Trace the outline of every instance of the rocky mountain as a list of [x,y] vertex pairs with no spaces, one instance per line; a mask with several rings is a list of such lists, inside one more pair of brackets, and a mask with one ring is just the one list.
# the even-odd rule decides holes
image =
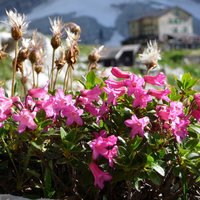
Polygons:
[[7,10],[15,8],[20,12],[26,13],[26,14],[32,11],[33,8],[38,6],[39,5],[43,3],[47,3],[48,0],[24,0],[26,1],[20,0],[0,0],[0,16],[6,15],[5,14],[5,10]]
[[200,0],[172,0],[174,1],[166,0],[103,0],[99,1],[89,0],[84,0],[84,2],[80,0],[28,0],[24,1],[20,0],[0,0],[0,16],[4,16],[6,9],[16,8],[20,12],[26,13],[30,22],[29,29],[36,29],[45,34],[50,34],[49,17],[53,18],[57,16],[61,17],[64,22],[68,22],[72,21],[80,25],[82,29],[81,40],[80,42],[87,44],[107,44],[116,45],[120,43],[123,39],[128,37],[128,21],[131,19],[137,18],[146,14],[153,12],[154,10],[161,9],[172,6],[178,6],[184,9],[193,15],[194,19],[194,29],[195,33],[200,34],[200,18],[199,14],[200,6]]

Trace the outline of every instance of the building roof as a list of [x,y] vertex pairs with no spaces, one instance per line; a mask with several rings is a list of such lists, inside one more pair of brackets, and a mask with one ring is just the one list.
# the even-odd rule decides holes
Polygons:
[[117,59],[121,56],[123,52],[130,51],[134,51],[132,52],[137,53],[141,46],[140,44],[132,44],[134,45],[130,44],[132,45],[125,45],[118,47],[104,47],[104,48],[101,52],[101,56],[100,60],[113,59]]
[[144,12],[143,16],[141,16],[132,20],[129,21],[136,21],[141,20],[145,18],[158,18],[168,13],[169,12],[173,11],[173,10],[177,9],[181,10],[187,14],[187,15],[192,16],[190,13],[179,7],[175,6],[174,7],[170,7],[163,9],[159,9],[152,11],[151,12],[146,14]]

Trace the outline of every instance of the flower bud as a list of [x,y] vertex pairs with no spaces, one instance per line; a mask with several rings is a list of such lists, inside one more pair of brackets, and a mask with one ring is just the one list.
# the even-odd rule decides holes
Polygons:
[[41,73],[43,68],[42,67],[41,65],[36,65],[35,67],[35,71],[37,74]]
[[22,33],[23,34],[21,29],[17,27],[12,27],[11,30],[11,34],[13,39],[17,41],[18,40],[22,37]]
[[51,44],[53,48],[53,49],[57,49],[61,44],[61,39],[59,35],[54,35],[51,40]]

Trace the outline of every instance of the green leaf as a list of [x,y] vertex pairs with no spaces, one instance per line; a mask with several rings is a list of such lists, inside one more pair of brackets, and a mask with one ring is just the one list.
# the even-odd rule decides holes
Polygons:
[[152,166],[153,169],[162,176],[165,176],[165,172],[163,168],[159,165],[154,163]]
[[52,190],[52,181],[51,172],[49,168],[45,168],[44,179],[44,193],[45,197],[51,198],[54,194],[56,192]]
[[197,176],[196,182],[200,182],[200,175],[198,178]]
[[179,100],[181,97],[181,95],[180,95],[175,87],[171,87],[170,89],[171,93],[169,95],[170,100],[175,101]]
[[182,77],[183,89],[190,89],[197,83],[197,79],[194,79],[191,75],[190,73],[185,73]]
[[151,166],[151,162],[152,164],[154,162],[154,158],[152,156],[148,155],[147,156],[147,161]]
[[61,126],[60,131],[60,135],[62,140],[64,140],[67,135],[67,134],[63,128]]
[[161,183],[161,179],[159,175],[153,171],[152,170],[149,174],[148,172],[148,176],[152,182],[156,185],[160,185]]
[[195,131],[195,132],[200,134],[200,125],[196,124],[192,125],[194,124],[190,124],[189,128],[187,129],[190,131]]
[[96,75],[95,75],[94,71],[92,71],[88,72],[88,74],[86,76],[86,85],[85,83],[86,89],[90,89],[94,87],[95,85],[95,79]]
[[46,120],[41,123],[40,124],[40,128],[44,129],[46,127],[52,123],[52,121],[53,120],[50,119]]
[[191,150],[195,148],[199,142],[199,139],[192,139],[188,141],[187,142],[185,146],[189,149],[191,149]]
[[141,143],[143,139],[142,137],[136,136],[133,141],[131,145],[131,147],[132,151],[137,149]]
[[41,109],[43,110],[39,110],[36,115],[36,118],[38,122],[41,122],[45,120],[46,118],[46,114],[45,110]]

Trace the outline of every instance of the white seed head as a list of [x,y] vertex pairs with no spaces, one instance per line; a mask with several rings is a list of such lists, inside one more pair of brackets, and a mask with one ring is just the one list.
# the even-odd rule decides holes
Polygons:
[[54,36],[55,35],[61,36],[62,34],[63,24],[61,19],[59,18],[54,18],[53,20],[49,18],[50,23],[51,27],[50,29]]
[[9,10],[8,12],[6,9],[6,15],[7,13],[9,25],[13,28],[17,28],[21,30],[23,32],[25,32],[28,26],[28,22],[26,20],[26,16],[23,14],[18,13],[16,10],[12,11],[14,10]]
[[159,51],[157,43],[156,41],[152,42],[150,41],[147,43],[147,47],[142,54],[139,54],[139,56],[141,63],[146,64],[154,63],[157,64],[157,61],[161,59],[160,50]]
[[75,40],[76,42],[76,36],[72,31],[71,33],[70,29],[67,29],[65,30],[67,34],[66,42],[67,48],[71,48],[74,42]]
[[103,45],[97,48],[94,48],[92,52],[90,53],[96,54],[100,54],[102,51],[104,47]]
[[22,38],[22,47],[28,49],[30,44],[30,39],[28,39]]

